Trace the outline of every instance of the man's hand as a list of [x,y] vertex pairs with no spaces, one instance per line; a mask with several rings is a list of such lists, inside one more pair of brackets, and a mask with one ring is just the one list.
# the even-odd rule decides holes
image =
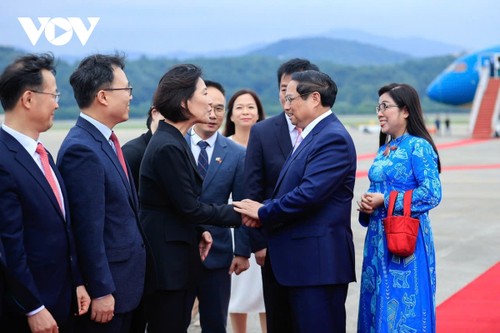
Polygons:
[[112,320],[114,315],[114,309],[115,301],[113,296],[111,294],[98,298],[92,299],[91,312],[91,320],[100,323],[106,323]]
[[258,213],[259,208],[263,206],[263,204],[249,199],[245,199],[241,201],[236,201],[232,203],[236,212],[243,214],[255,220],[259,220]]
[[81,285],[76,288],[77,302],[78,308],[78,312],[76,315],[80,316],[88,312],[91,301],[90,297],[85,287],[86,286]]
[[267,248],[265,248],[255,252],[255,257],[256,261],[259,266],[264,267],[266,255],[267,253]]
[[199,243],[199,248],[201,260],[204,261],[208,255],[213,242],[210,232],[206,231],[202,233],[200,242]]
[[58,333],[59,329],[55,320],[50,313],[45,307],[44,309],[34,315],[27,317],[29,327],[32,333]]
[[250,267],[249,259],[245,257],[241,256],[235,256],[232,261],[229,271],[229,274],[236,273],[234,274],[238,275],[246,270]]

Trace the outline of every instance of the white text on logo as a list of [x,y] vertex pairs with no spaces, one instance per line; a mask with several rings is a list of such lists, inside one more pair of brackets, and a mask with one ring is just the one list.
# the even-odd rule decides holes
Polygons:
[[[53,18],[47,17],[38,17],[39,27],[37,28],[31,18],[27,17],[18,17],[18,19],[31,42],[34,47],[43,33],[43,31],[48,42],[56,46],[61,46],[66,44],[71,41],[74,31],[83,46],[86,44],[100,19],[99,17],[88,17],[89,26],[88,30],[80,17],[72,17],[65,18],[57,17]],[[56,36],[56,28],[63,31]]]

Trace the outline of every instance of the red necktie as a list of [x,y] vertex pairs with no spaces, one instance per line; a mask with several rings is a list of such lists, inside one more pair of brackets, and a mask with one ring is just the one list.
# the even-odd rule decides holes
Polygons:
[[117,137],[113,131],[110,137],[110,140],[113,142],[115,149],[117,155],[120,163],[127,177],[128,177],[128,173],[127,168],[123,154],[122,150]]
[[64,211],[63,206],[63,202],[62,204],[60,190],[53,175],[53,172],[48,159],[48,155],[42,143],[37,144],[36,152],[39,154],[43,170],[46,178],[56,198],[62,212]]

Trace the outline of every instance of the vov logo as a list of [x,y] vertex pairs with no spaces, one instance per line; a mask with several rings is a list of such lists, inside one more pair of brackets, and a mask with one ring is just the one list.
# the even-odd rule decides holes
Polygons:
[[100,19],[99,17],[88,17],[89,26],[88,30],[80,17],[70,17],[66,18],[58,17],[53,18],[47,17],[38,17],[39,27],[37,28],[31,18],[27,17],[18,17],[19,21],[31,42],[33,46],[38,42],[43,32],[47,40],[51,45],[60,46],[65,45],[71,41],[74,32],[83,46],[86,44]]

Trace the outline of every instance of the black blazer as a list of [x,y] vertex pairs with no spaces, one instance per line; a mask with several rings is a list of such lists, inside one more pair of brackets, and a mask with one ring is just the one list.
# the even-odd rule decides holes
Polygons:
[[200,230],[196,227],[205,224],[231,227],[241,225],[240,215],[235,212],[232,205],[224,205],[206,204],[199,201],[202,188],[202,179],[197,171],[194,158],[186,141],[179,130],[164,122],[160,122],[158,129],[153,136],[146,149],[140,169],[140,200],[141,204],[140,219],[154,259],[153,267],[148,267],[147,278],[146,282],[148,291],[159,289],[166,290],[177,290],[192,287],[197,281],[202,265],[198,248]]

